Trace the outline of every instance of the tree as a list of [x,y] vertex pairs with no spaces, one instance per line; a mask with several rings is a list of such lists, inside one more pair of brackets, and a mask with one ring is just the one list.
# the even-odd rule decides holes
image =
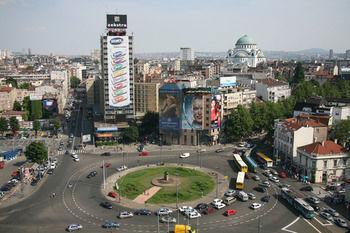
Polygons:
[[3,136],[4,132],[6,132],[8,129],[8,120],[4,117],[0,117],[0,132]]
[[42,102],[39,100],[34,100],[30,102],[30,116],[31,120],[41,119],[42,117]]
[[56,136],[58,131],[58,130],[61,126],[60,120],[56,118],[56,120],[55,118],[52,122],[54,128],[54,132]]
[[12,78],[7,78],[5,82],[7,84],[11,84],[12,87],[17,88],[18,87],[17,82],[14,78],[10,77]]
[[23,111],[25,111],[29,113],[30,111],[30,98],[31,97],[27,96],[25,97],[24,98],[22,104]]
[[230,115],[229,115],[227,120],[224,126],[224,133],[229,141],[233,141],[240,140],[245,137],[249,136],[251,134],[253,127],[253,121],[249,113],[245,108],[240,105],[235,109],[234,109]]
[[71,76],[70,81],[70,87],[73,88],[77,88],[78,87],[80,83],[80,79],[79,79],[75,76]]
[[41,128],[40,122],[38,120],[34,120],[33,125],[33,129],[35,132],[35,136],[37,136],[37,133]]
[[335,126],[334,131],[335,138],[338,139],[339,142],[343,144],[350,144],[350,119],[346,120],[343,120],[341,121]]
[[9,124],[12,132],[13,132],[14,136],[20,128],[19,122],[17,118],[13,116],[13,118],[12,116],[9,120]]
[[46,146],[43,142],[39,141],[34,141],[36,142],[33,142],[26,147],[25,156],[30,160],[37,163],[41,163],[47,160],[48,158],[48,150]]
[[20,103],[21,102],[15,101],[13,105],[13,110],[16,111],[22,111],[22,107]]
[[121,134],[123,142],[125,143],[129,143],[138,141],[139,137],[139,133],[138,128],[134,126],[131,126],[127,128],[121,133],[123,134]]
[[297,84],[303,81],[304,81],[305,77],[304,73],[304,69],[301,63],[299,62],[298,62],[294,71],[294,73],[292,83]]
[[143,118],[142,121],[140,129],[140,134],[142,137],[154,135],[152,136],[158,136],[159,128],[159,114],[155,112],[147,112]]
[[23,83],[19,85],[19,89],[27,89],[31,87],[31,84],[29,83]]

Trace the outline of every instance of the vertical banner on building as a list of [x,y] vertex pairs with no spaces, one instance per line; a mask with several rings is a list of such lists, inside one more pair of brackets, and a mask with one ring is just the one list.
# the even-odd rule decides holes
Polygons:
[[197,95],[189,94],[184,96],[184,99],[182,107],[182,129],[203,129],[203,123],[204,117],[203,113],[204,109],[203,102],[203,96],[201,95]]
[[213,95],[211,101],[211,107],[210,116],[211,124],[211,128],[220,128],[221,126],[222,109],[221,106],[221,95],[217,94],[215,95]]
[[128,36],[108,36],[107,39],[108,68],[109,95],[109,105],[113,107],[124,107],[130,105],[130,88],[129,65],[129,45]]

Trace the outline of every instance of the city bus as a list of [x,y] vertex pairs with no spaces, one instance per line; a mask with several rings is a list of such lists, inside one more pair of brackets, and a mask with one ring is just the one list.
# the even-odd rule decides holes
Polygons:
[[238,172],[237,178],[236,181],[236,189],[241,190],[245,189],[244,188],[244,183],[245,173],[243,172]]
[[256,168],[258,167],[255,161],[249,156],[243,156],[243,159],[246,163],[248,165],[249,171],[254,173],[256,172]]
[[259,152],[255,155],[257,155],[257,159],[262,163],[263,163],[265,167],[271,167],[273,166],[273,162],[272,159],[271,159],[261,152]]
[[301,198],[296,195],[293,191],[287,188],[282,188],[281,191],[281,197],[286,200],[289,204],[297,210],[307,219],[311,219],[315,217],[315,212],[313,208]]
[[248,172],[248,168],[244,161],[242,159],[240,155],[236,154],[233,155],[234,161],[235,163],[238,168],[238,169],[240,172],[244,172],[244,173]]

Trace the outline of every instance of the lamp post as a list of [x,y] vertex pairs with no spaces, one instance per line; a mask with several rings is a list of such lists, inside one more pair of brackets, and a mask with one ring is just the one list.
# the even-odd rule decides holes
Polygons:
[[176,172],[176,202],[177,216],[177,223],[179,223],[179,215],[178,200],[178,172]]

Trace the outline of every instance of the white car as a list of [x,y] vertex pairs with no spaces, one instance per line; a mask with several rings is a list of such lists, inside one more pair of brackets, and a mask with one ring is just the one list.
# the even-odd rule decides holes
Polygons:
[[257,198],[256,197],[253,193],[247,193],[247,194],[249,198],[249,199],[253,200]]
[[74,152],[70,155],[74,158],[78,158],[78,155]]
[[276,183],[280,182],[278,178],[274,176],[273,176],[269,178],[270,180]]
[[187,212],[186,211],[186,216],[190,219],[198,218],[202,216],[201,215],[198,211],[194,210],[193,211]]
[[226,191],[224,195],[228,197],[232,197],[235,196],[236,192],[236,191],[232,189],[228,189],[230,190]]
[[181,213],[190,212],[194,210],[191,206],[181,206],[179,209],[179,210]]
[[67,227],[67,231],[72,232],[72,231],[81,230],[83,228],[82,225],[78,224],[71,224]]
[[252,203],[250,206],[250,208],[254,210],[259,209],[262,205],[259,203]]
[[73,159],[75,162],[79,162],[81,160],[77,157]]
[[256,181],[260,181],[260,177],[256,175],[255,174],[252,178]]
[[171,209],[167,208],[161,208],[157,211],[157,215],[161,215],[159,216],[164,215],[168,215],[172,213],[173,211]]
[[267,181],[265,181],[261,183],[258,185],[269,188],[271,186],[269,182]]
[[129,218],[133,217],[133,213],[128,211],[123,211],[121,212],[120,212],[119,216],[117,217],[121,219],[125,218]]
[[215,199],[212,201],[212,205],[214,205],[214,206],[218,204],[223,202],[223,200],[221,199]]
[[117,171],[119,171],[120,172],[128,169],[127,166],[124,165],[120,166],[118,169],[117,167]]
[[190,157],[190,153],[182,153],[180,156],[180,158],[186,158]]
[[214,208],[219,209],[221,209],[225,207],[226,205],[223,203],[218,203],[214,205]]

